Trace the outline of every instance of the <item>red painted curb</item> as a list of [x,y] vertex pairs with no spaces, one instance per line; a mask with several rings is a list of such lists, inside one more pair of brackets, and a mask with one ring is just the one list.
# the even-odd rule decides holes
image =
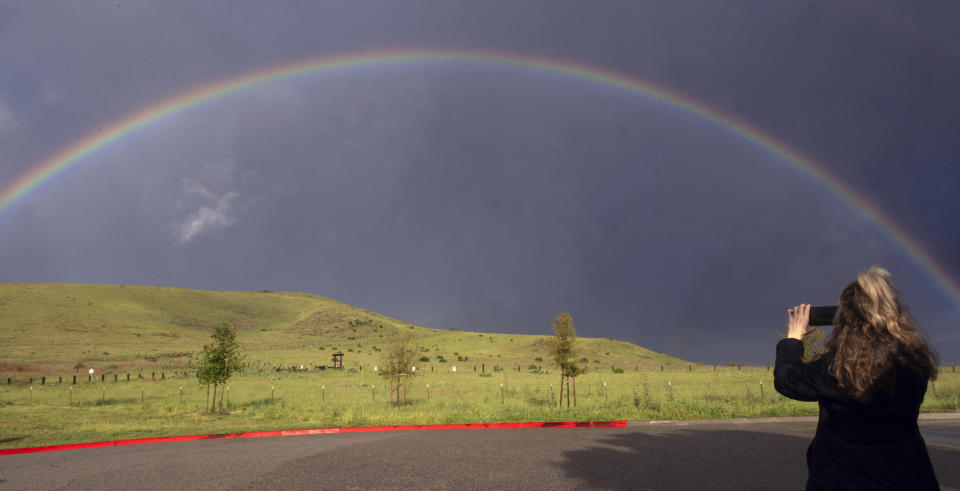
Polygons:
[[202,440],[288,436],[346,433],[424,430],[471,429],[557,428],[619,428],[628,426],[625,421],[551,422],[482,423],[382,426],[283,430],[235,433],[143,438],[120,440],[6,449],[0,449],[0,455],[18,454],[90,448],[168,442]]

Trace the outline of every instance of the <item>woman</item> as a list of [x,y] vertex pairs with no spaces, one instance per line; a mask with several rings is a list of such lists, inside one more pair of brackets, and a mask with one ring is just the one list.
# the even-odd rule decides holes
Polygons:
[[818,401],[820,411],[816,433],[807,451],[808,479],[806,489],[940,489],[916,420],[927,388],[927,381],[935,379],[937,372],[937,356],[910,321],[897,291],[890,282],[890,274],[882,268],[873,267],[844,288],[841,294],[832,332],[809,363],[802,362],[803,348],[802,337],[813,329],[808,326],[810,305],[804,304],[788,310],[787,338],[780,341],[776,348],[775,389],[786,397],[803,401]]

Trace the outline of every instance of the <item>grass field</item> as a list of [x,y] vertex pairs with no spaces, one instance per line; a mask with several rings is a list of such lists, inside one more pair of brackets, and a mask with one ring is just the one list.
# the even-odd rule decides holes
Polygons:
[[[143,380],[91,383],[20,386],[3,386],[0,391],[0,448],[154,436],[340,426],[518,421],[717,418],[817,414],[817,404],[792,401],[774,392],[772,374],[764,367],[699,367],[693,371],[644,369],[613,373],[609,370],[592,372],[577,378],[577,408],[557,408],[559,376],[504,370],[483,376],[460,364],[457,371],[425,372],[408,379],[407,407],[391,407],[384,381],[370,371],[331,370],[290,373],[246,373],[229,382],[225,414],[205,414],[206,392],[192,377]],[[957,411],[960,407],[960,375],[946,367],[928,392],[922,411]]]
[[[545,336],[476,333],[427,329],[321,297],[294,293],[209,292],[153,287],[0,283],[0,448],[156,436],[338,426],[517,421],[708,418],[817,414],[817,405],[788,400],[775,392],[768,367],[708,366],[676,359],[621,341],[581,337],[581,355],[588,359],[589,372],[577,379],[577,408],[557,408],[559,376],[546,361]],[[222,321],[238,325],[249,369],[230,380],[225,414],[205,414],[206,389],[198,384],[190,368],[193,353],[209,340],[211,328]],[[385,384],[372,369],[390,335],[399,331],[414,333],[426,362],[418,362],[418,375],[408,378],[407,407],[390,406]],[[922,411],[955,411],[960,409],[960,376],[953,367],[943,367],[939,378],[929,389]],[[345,353],[343,370],[316,370],[315,365],[329,365],[333,349]],[[301,366],[312,368],[303,372],[275,371],[274,367]],[[89,367],[105,380],[86,381]]]

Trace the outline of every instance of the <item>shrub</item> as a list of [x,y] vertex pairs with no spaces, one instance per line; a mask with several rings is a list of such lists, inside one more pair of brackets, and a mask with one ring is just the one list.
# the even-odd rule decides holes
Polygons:
[[480,377],[491,377],[494,375],[491,373],[486,372],[484,373],[479,374]]
[[624,369],[619,367],[617,367],[613,369],[613,373],[620,374],[624,373]]
[[[538,356],[539,357],[534,358],[534,361],[539,362],[543,362],[543,358]],[[585,359],[581,359],[581,361],[586,361]]]
[[[583,363],[587,363],[589,362],[588,358],[584,357],[579,360],[579,361]],[[599,362],[597,359],[596,362]]]
[[430,358],[426,356],[421,356],[419,359],[420,362],[429,362],[430,360]]
[[536,370],[538,369],[537,365],[533,364],[529,364],[531,365],[528,365],[528,370]]

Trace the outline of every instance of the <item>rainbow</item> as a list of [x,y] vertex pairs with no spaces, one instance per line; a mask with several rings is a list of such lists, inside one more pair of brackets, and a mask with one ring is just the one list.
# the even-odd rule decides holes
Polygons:
[[91,134],[30,167],[20,176],[0,188],[0,216],[15,204],[20,202],[47,182],[106,146],[156,122],[186,109],[235,92],[274,81],[305,75],[376,65],[465,62],[506,66],[592,82],[649,98],[699,117],[778,157],[798,171],[819,183],[853,210],[873,223],[926,272],[956,305],[960,307],[960,283],[947,275],[947,270],[918,242],[866,198],[818,163],[749,123],[684,94],[601,67],[537,55],[458,49],[407,49],[370,51],[309,59],[272,66],[214,82],[168,98],[137,111]]

